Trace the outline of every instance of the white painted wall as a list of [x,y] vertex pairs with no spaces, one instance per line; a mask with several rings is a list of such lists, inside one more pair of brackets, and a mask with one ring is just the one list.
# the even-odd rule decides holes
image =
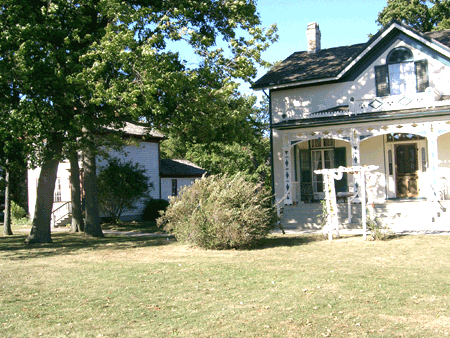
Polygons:
[[[148,197],[158,199],[160,195],[159,180],[159,144],[155,142],[139,142],[139,145],[129,145],[124,147],[122,151],[110,150],[109,152],[109,156],[118,158],[124,161],[131,161],[135,163],[138,163],[145,168],[147,176],[153,184],[154,187],[151,191]],[[147,198],[143,198],[137,205],[137,210],[125,210],[122,216],[125,217],[133,217],[142,214],[143,210],[145,207],[145,202]],[[99,158],[97,162],[98,171],[103,166],[107,166],[107,159],[103,158]]]
[[176,179],[177,181],[178,191],[178,195],[184,186],[188,186],[192,184],[195,180],[200,178],[179,178],[175,177],[171,178],[163,177],[165,178],[161,178],[161,198],[169,201],[169,197],[172,196],[172,179]]
[[370,173],[375,175],[376,179],[375,194],[375,202],[380,203],[384,202],[386,198],[386,178],[385,171],[384,151],[383,142],[384,136],[376,136],[363,140],[360,145],[360,157],[361,165],[365,166],[374,165],[378,166],[380,168]]

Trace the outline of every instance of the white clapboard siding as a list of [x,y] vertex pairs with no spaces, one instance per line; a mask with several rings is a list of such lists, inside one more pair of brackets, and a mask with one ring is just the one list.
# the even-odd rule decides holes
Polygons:
[[[138,163],[145,168],[146,174],[150,179],[153,184],[153,188],[148,196],[156,199],[160,197],[159,176],[159,150],[158,143],[154,142],[140,142],[139,146],[125,146],[122,151],[109,151],[109,155],[120,159],[124,161],[131,161],[135,163]],[[137,204],[138,209],[129,211],[125,210],[122,216],[125,217],[136,216],[142,214],[147,198],[146,198]],[[98,169],[107,164],[107,160],[103,158],[100,158],[97,163]]]
[[177,181],[177,192],[179,193],[184,186],[191,185],[195,180],[200,178],[187,178],[167,177],[163,177],[165,178],[161,178],[161,198],[164,199],[169,200],[169,197],[172,196],[172,179],[176,179]]

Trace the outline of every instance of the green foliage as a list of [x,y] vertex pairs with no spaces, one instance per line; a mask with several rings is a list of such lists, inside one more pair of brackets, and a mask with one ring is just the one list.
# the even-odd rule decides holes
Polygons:
[[371,239],[374,240],[380,240],[380,241],[389,239],[394,233],[392,231],[389,226],[382,224],[382,221],[379,219],[371,219],[368,211],[367,216],[367,218],[366,223],[367,227],[370,231]]
[[170,203],[166,200],[162,199],[149,199],[146,204],[143,215],[143,220],[146,221],[155,221],[158,217],[162,216],[161,215],[160,211],[165,211]]
[[274,227],[276,219],[276,214],[271,202],[271,195],[260,185],[256,185],[246,180],[245,175],[239,174],[235,176],[221,175],[214,175],[196,181],[193,185],[183,188],[179,195],[171,200],[169,206],[163,215],[157,221],[159,226],[163,226],[166,231],[173,232],[178,240],[187,242],[208,249],[215,249],[246,248],[254,245],[256,241],[266,236]]
[[378,15],[377,21],[380,25],[385,26],[392,20],[400,21],[422,32],[427,32],[437,30],[450,29],[450,0],[388,0],[387,5]]
[[[179,133],[170,133],[170,138],[162,143],[161,150],[164,157],[169,158],[183,158],[189,160],[203,168],[210,174],[223,174],[234,175],[241,172],[251,181],[255,183],[262,183],[270,189],[270,163],[269,159],[270,143],[268,136],[268,117],[267,104],[260,107],[255,105],[256,98],[236,95],[232,95],[222,110],[219,120],[207,124],[201,123],[197,126]],[[202,130],[200,138],[198,130]]]
[[322,209],[322,213],[316,216],[319,217],[321,221],[321,223],[322,229],[326,224],[327,226],[328,218],[328,210],[326,204],[326,200],[324,199],[320,201]]
[[16,224],[27,215],[27,213],[25,209],[13,201],[11,201],[11,219],[12,223]]
[[[263,28],[253,0],[206,0],[202,1],[178,0],[157,1],[137,0],[28,1],[4,0],[0,8],[0,113],[0,143],[9,157],[16,140],[24,140],[27,159],[32,166],[39,166],[56,161],[77,150],[96,150],[105,144],[93,136],[106,126],[116,130],[129,121],[145,121],[151,128],[182,132],[195,126],[222,122],[221,114],[230,96],[238,86],[238,80],[250,81],[256,76],[258,66],[269,66],[260,56],[277,38],[276,27]],[[46,234],[45,240],[51,240],[47,224],[50,208],[44,208],[33,226],[32,234]],[[190,49],[199,63],[187,63],[176,49],[181,43]],[[43,193],[43,186],[38,194],[49,205],[51,194]],[[115,140],[121,141],[120,135],[116,135]],[[95,205],[87,209],[98,210]]]
[[137,202],[146,196],[149,191],[153,188],[153,184],[149,180],[145,173],[145,169],[139,164],[128,161],[122,161],[116,157],[108,160],[107,166],[102,168],[97,178],[99,206],[101,212],[112,222],[117,222],[120,218],[124,210],[135,210]]

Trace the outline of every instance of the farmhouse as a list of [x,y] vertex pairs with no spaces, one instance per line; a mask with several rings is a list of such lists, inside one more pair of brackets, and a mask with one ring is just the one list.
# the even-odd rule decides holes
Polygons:
[[[394,218],[409,217],[408,223],[434,224],[446,211],[443,200],[449,198],[450,164],[450,30],[422,33],[394,20],[365,43],[321,50],[321,32],[317,23],[308,23],[307,32],[308,50],[294,53],[254,83],[253,90],[264,90],[270,99],[270,111],[273,170],[273,186],[277,202],[285,207],[284,223],[310,229],[319,227],[317,208],[310,212],[309,204],[324,198],[323,174],[314,172],[321,169],[355,166],[378,166],[371,176],[373,183],[370,187],[378,215],[395,222]],[[335,182],[336,196],[348,196],[356,192],[361,185],[351,173],[345,173],[342,179]],[[345,204],[340,205],[341,215],[346,215]]]
[[[160,142],[165,139],[164,135],[156,131],[150,130],[138,124],[127,123],[123,129],[123,138],[131,141],[120,150],[108,149],[108,156],[118,158],[124,161],[131,161],[139,164],[145,168],[148,177],[153,186],[148,198],[168,200],[170,196],[176,195],[183,186],[191,184],[195,179],[200,178],[205,173],[203,169],[186,160],[160,160]],[[67,160],[59,163],[55,187],[53,208],[54,212],[52,225],[57,226],[70,222],[70,207],[71,201],[70,178],[70,164]],[[28,171],[28,196],[30,217],[33,217],[35,208],[37,184],[40,172],[40,168]],[[146,198],[139,203],[137,210],[127,210],[121,216],[125,219],[135,219],[141,216],[144,209]],[[97,157],[97,169],[107,164],[107,157]],[[81,181],[83,181],[83,175],[81,171]]]

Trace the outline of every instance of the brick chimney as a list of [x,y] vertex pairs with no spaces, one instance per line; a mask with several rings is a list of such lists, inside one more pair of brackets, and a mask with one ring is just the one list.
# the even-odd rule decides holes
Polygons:
[[312,22],[307,25],[307,29],[306,36],[307,34],[308,53],[314,53],[320,50],[321,48],[321,35],[320,31],[319,26],[316,22]]

